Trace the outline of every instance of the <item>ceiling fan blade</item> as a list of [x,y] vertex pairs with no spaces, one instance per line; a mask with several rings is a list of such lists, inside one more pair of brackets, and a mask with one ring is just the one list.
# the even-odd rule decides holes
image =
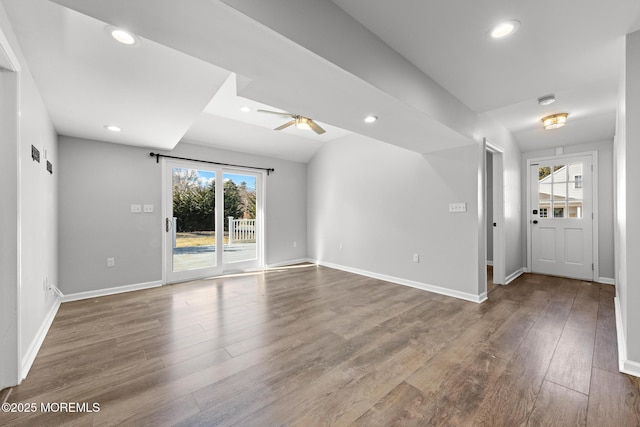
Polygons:
[[283,112],[278,112],[266,110],[259,109],[256,111],[263,113],[273,114],[283,116],[290,117],[294,117],[294,115],[289,113]]
[[307,122],[310,128],[319,135],[325,133],[325,130],[312,120],[310,118]]
[[275,130],[282,130],[290,126],[295,124],[296,121],[294,120],[292,120],[274,129]]

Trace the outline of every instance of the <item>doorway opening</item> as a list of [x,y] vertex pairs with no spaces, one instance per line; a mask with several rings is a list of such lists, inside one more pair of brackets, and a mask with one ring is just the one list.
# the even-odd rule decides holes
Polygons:
[[504,221],[504,170],[503,149],[485,138],[484,144],[485,148],[484,159],[484,201],[485,223],[484,227],[485,241],[484,261],[485,267],[485,277],[487,294],[494,290],[497,285],[505,283],[505,268],[506,263]]

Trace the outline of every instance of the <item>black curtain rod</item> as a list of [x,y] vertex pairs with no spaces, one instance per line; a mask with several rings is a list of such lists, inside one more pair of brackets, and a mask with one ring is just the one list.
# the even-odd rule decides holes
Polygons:
[[167,155],[156,153],[151,152],[150,156],[156,158],[156,162],[159,163],[159,158],[161,157],[182,160],[197,162],[225,166],[245,168],[249,169],[262,170],[266,171],[268,175],[276,170],[273,168],[265,168],[239,165],[224,163],[210,161],[195,159],[186,158]]

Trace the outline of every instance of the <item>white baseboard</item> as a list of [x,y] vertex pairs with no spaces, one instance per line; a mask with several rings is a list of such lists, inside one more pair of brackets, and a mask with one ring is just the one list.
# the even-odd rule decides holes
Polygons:
[[57,313],[61,303],[61,298],[57,297],[49,312],[47,314],[36,335],[29,346],[27,351],[22,359],[21,381],[25,379],[34,362],[39,351],[43,343]]
[[523,274],[525,273],[525,269],[524,268],[520,268],[522,269],[517,270],[505,278],[505,285],[508,285]]
[[599,277],[597,281],[598,283],[611,285],[615,285],[615,279],[611,278],[609,278]]
[[269,264],[264,268],[268,269],[281,267],[304,263],[315,263],[316,262],[308,258],[301,258],[303,259],[298,259],[294,260],[279,262],[271,264]]
[[616,327],[618,347],[619,363],[619,368],[620,372],[631,375],[636,377],[640,377],[640,363],[628,360],[627,359],[627,353],[625,335],[623,330],[622,314],[618,296],[614,298],[615,306]]
[[487,266],[492,266],[494,265],[493,261],[489,260],[487,260],[486,263]]
[[389,282],[411,287],[464,300],[479,303],[484,302],[487,298],[487,293],[486,292],[479,295],[458,291],[401,278],[386,275],[359,269],[344,266],[332,263],[315,261],[311,261],[319,265],[360,275]]
[[162,281],[154,281],[137,284],[128,285],[91,291],[82,292],[71,294],[66,294],[62,299],[62,303],[68,302],[99,297],[134,291],[152,288],[162,286]]

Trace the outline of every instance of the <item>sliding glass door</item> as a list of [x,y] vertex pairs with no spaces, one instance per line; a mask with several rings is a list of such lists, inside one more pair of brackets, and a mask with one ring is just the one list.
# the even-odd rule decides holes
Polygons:
[[165,262],[166,282],[169,283],[218,275],[231,271],[240,271],[262,267],[262,197],[261,192],[262,174],[240,170],[212,167],[207,164],[177,161],[165,161],[165,168]]

